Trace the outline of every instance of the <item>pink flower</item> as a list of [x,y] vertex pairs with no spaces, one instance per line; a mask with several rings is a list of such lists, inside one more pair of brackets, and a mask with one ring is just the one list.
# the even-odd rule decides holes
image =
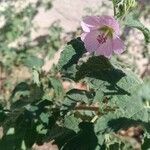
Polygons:
[[94,52],[98,55],[103,55],[108,58],[109,58],[112,56],[113,52],[117,54],[119,54],[123,52],[124,50],[124,46],[123,41],[119,38],[119,34],[120,30],[118,22],[112,17],[108,16],[100,16],[102,17],[96,16],[91,16],[84,18],[84,19],[81,23],[82,28],[84,32],[81,36],[81,40],[84,42],[86,50],[91,53]]

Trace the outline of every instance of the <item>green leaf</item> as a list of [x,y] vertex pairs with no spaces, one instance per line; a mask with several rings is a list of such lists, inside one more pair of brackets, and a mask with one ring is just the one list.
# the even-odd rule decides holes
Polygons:
[[150,138],[145,137],[147,138],[144,139],[144,143],[142,145],[142,150],[150,150]]
[[85,51],[84,45],[82,41],[78,38],[76,39],[75,39],[69,42],[67,46],[64,49],[61,54],[61,55],[60,59],[58,63],[58,67],[61,69],[66,69],[70,67],[74,64],[77,64],[78,61]]
[[46,135],[47,131],[48,130],[44,128],[46,127],[42,124],[38,125],[36,128],[36,132],[37,130],[38,134],[42,134]]
[[55,78],[56,77],[51,77],[49,78],[50,82],[50,83],[54,89],[55,95],[57,100],[58,99],[62,99],[64,95],[64,92],[62,84],[60,80]]
[[114,117],[115,119],[115,115],[110,113],[109,114],[101,116],[101,118],[100,116],[96,122],[95,126],[94,127],[94,131],[98,139],[98,143],[100,146],[100,148],[103,144],[105,140],[105,134],[106,134],[110,133],[111,129],[108,124],[110,120],[111,121]]
[[58,63],[58,67],[61,71],[65,71],[66,74],[69,74],[69,76],[73,76],[73,75],[76,71],[76,64],[77,64],[79,60],[85,52],[85,48],[83,42],[78,38],[76,39],[75,39],[69,42],[67,46],[64,49],[61,54],[61,56]]
[[70,150],[72,149],[77,150],[75,149],[82,150],[95,150],[96,147],[98,143],[98,140],[94,132],[94,127],[93,123],[87,122],[81,122],[79,125],[80,130],[77,134],[77,135],[73,137],[65,143],[62,149],[63,150]]
[[[89,88],[94,90],[95,94],[94,102],[96,100],[100,102],[100,106],[104,105],[103,104],[103,98],[107,98],[108,100],[107,105],[109,106],[113,106],[115,113],[116,116],[122,116],[120,117],[126,116],[130,118],[132,115],[136,114],[137,111],[139,111],[142,105],[139,101],[136,101],[136,102],[131,99],[133,94],[135,93],[137,86],[141,85],[141,81],[135,74],[128,70],[124,70],[119,67],[121,69],[117,69],[119,68],[113,66],[108,60],[103,59],[100,57],[92,57],[86,62],[81,65],[78,70],[77,75],[78,78],[83,80],[88,84]],[[107,65],[101,65],[103,64],[109,64]],[[135,109],[131,107],[133,107],[134,105]],[[109,63],[104,63],[104,62],[108,62]],[[109,111],[108,109],[107,114]]]
[[96,93],[94,98],[94,102],[99,102],[103,100],[104,98],[104,92],[100,89],[96,90],[95,93]]
[[13,128],[9,128],[9,129],[6,134],[9,135],[15,134],[15,129]]
[[142,103],[138,100],[137,99],[135,100],[132,98],[135,93],[138,86],[141,85],[141,81],[136,78],[137,77],[133,75],[135,74],[130,74],[132,73],[128,71],[128,73],[126,70],[126,76],[125,76],[118,81],[116,85],[118,86],[116,87],[121,87],[118,92],[119,93],[114,93],[110,98],[109,104],[111,105],[115,105],[116,109],[115,114],[117,115],[115,116],[122,117],[133,118],[134,115],[138,113],[138,111],[142,109]]
[[78,102],[89,104],[91,103],[94,97],[93,92],[89,92],[84,90],[73,89],[71,90],[66,93],[66,97],[63,102],[61,109],[63,111],[68,111],[73,109],[77,103]]
[[142,87],[141,85],[137,92],[137,95],[136,95],[144,104],[146,101],[150,102],[150,79],[145,81],[144,82],[142,85]]
[[[137,87],[137,88],[133,96],[131,97],[132,101],[134,101],[135,104],[134,105],[135,112],[132,116],[132,118],[138,120],[138,119],[145,122],[149,122],[150,120],[150,89],[149,91],[150,87],[150,81],[146,81],[148,82],[142,84],[141,86]],[[130,106],[129,108],[131,108]]]
[[27,148],[25,144],[25,143],[24,139],[21,144],[21,150],[26,150]]
[[145,42],[148,43],[150,43],[150,30],[147,28],[138,20],[137,15],[136,13],[138,12],[132,12],[130,13],[126,16],[125,22],[125,26],[126,25],[129,27],[131,27],[139,29],[141,31],[142,31],[143,34],[145,38]]
[[43,113],[43,112],[40,114],[40,118],[42,122],[48,124],[49,122],[49,114],[47,113]]
[[30,68],[41,69],[42,65],[43,67],[44,61],[43,60],[35,56],[30,56],[30,55],[26,57],[23,61],[26,66]]
[[25,106],[25,109],[29,111],[30,112],[34,112],[38,110],[38,108],[39,107],[35,106],[29,104]]
[[36,86],[40,86],[40,81],[39,72],[37,70],[33,69],[32,76],[33,74],[33,82],[36,84],[38,85]]
[[89,58],[89,60],[81,65],[79,68],[77,73],[76,74],[76,78],[77,80],[81,79],[85,81],[89,86],[92,90],[93,88],[96,93],[96,96],[100,91],[100,96],[102,93],[106,96],[117,95],[130,95],[131,89],[130,91],[131,88],[136,86],[141,83],[141,80],[134,74],[130,71],[127,71],[120,68],[114,67],[106,58],[100,57],[91,57],[93,58]]
[[59,148],[60,149],[68,140],[69,142],[71,138],[72,139],[75,135],[76,137],[76,133],[72,130],[69,129],[65,127],[61,127],[57,125],[56,125],[52,127],[49,132],[49,136],[50,140],[55,140],[55,142]]
[[81,121],[81,120],[78,119],[74,117],[74,115],[67,116],[66,114],[64,121],[64,126],[69,129],[74,130],[76,132],[80,131],[79,130],[79,127],[78,126]]
[[115,103],[118,108],[115,113],[116,113],[117,117],[118,116],[129,118],[134,120],[138,120],[147,123],[150,121],[150,109],[149,92],[148,87],[149,89],[148,82],[145,86],[145,84],[140,84],[136,86],[128,87],[127,87],[130,91],[131,95],[125,95],[119,96],[121,95],[116,95],[112,97],[111,102]]
[[98,74],[101,70],[105,70],[114,68],[113,66],[108,59],[102,56],[93,56],[95,57],[91,57],[86,61],[88,62],[84,62],[82,65],[78,66],[78,70],[76,74],[76,80],[80,80],[81,79],[85,76],[89,76],[90,74],[94,74],[96,73],[95,77],[97,74],[98,76],[97,72]]

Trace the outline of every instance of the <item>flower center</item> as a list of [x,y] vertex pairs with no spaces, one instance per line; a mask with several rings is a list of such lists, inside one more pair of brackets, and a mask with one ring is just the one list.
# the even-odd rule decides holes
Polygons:
[[100,33],[97,37],[97,42],[98,40],[99,44],[102,44],[106,42],[107,38],[105,35],[106,34],[101,34],[100,36]]
[[101,35],[100,33],[97,37],[97,41],[101,44],[105,43],[108,37],[112,38],[113,36],[114,30],[111,28],[107,26],[105,26],[99,29],[99,31],[103,33]]

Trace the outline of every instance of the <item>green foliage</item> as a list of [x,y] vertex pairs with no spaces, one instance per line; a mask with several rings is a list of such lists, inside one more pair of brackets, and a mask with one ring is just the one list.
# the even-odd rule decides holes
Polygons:
[[77,103],[79,102],[89,104],[91,103],[93,98],[94,98],[93,92],[89,92],[82,90],[75,89],[71,89],[71,90],[67,92],[64,100],[62,104],[61,110],[63,113],[70,110],[73,110]]
[[64,126],[69,129],[73,130],[77,133],[79,130],[78,124],[82,121],[79,119],[74,117],[74,115],[67,116],[67,114],[64,119]]
[[138,19],[137,13],[139,12],[133,12],[129,13],[126,17],[125,21],[125,25],[127,25],[129,27],[137,28],[138,30],[139,28],[140,32],[141,30],[145,38],[145,41],[147,44],[150,43],[150,30],[143,25]]
[[34,68],[32,73],[33,77],[33,82],[36,84],[38,85],[36,86],[40,86],[40,79],[39,72],[35,69]]
[[149,29],[142,24],[139,19],[138,19],[140,15],[140,11],[138,9],[134,9],[139,6],[138,5],[136,1],[137,0],[111,0],[113,1],[114,9],[114,14],[117,18],[121,20],[121,21],[124,20],[123,24],[127,26],[128,27],[135,28],[139,30],[143,33],[145,40],[146,44],[150,43],[150,29]]
[[[0,141],[0,149],[5,150],[25,150],[32,149],[33,143],[42,144],[46,141],[54,140],[60,149],[65,150],[96,150],[113,149],[117,150],[122,149],[135,149],[135,146],[132,142],[139,144],[143,150],[150,148],[149,142],[150,132],[150,95],[149,91],[150,87],[150,83],[149,78],[144,82],[128,69],[123,68],[117,60],[112,59],[108,59],[102,56],[96,56],[87,54],[83,43],[79,37],[67,43],[61,54],[58,64],[47,73],[41,70],[44,63],[43,57],[51,58],[58,49],[61,43],[60,34],[62,30],[56,22],[50,27],[48,35],[36,38],[37,45],[32,46],[30,36],[30,31],[32,24],[32,20],[36,12],[36,8],[30,5],[19,13],[12,13],[13,9],[6,10],[3,14],[7,19],[6,23],[0,30],[1,36],[0,53],[2,73],[6,73],[6,76],[13,72],[15,68],[19,69],[23,66],[32,70],[32,76],[25,80],[14,82],[13,85],[16,84],[11,91],[10,95],[1,102],[0,107],[0,125],[3,129],[3,135]],[[131,11],[134,7],[134,0],[114,0],[115,14],[118,18],[125,20],[125,25],[136,28],[142,31],[145,37],[146,42],[149,43],[149,30],[142,25]],[[21,36],[27,37],[27,42],[14,48],[8,45]],[[138,128],[141,127],[140,133],[132,136],[120,135],[121,131],[124,132],[132,128]],[[65,80],[72,83],[72,87],[65,87]],[[35,7],[41,6],[42,2],[39,0]],[[7,93],[7,89],[2,87],[2,91]],[[21,18],[28,17],[27,22]],[[46,4],[47,8],[52,5]],[[6,71],[2,72],[5,67]],[[83,83],[85,86],[81,87]]]
[[24,63],[27,67],[32,68],[40,69],[43,65],[44,64],[43,60],[34,56],[27,56],[26,59],[25,57],[23,61]]
[[[8,8],[0,13],[5,19],[6,20],[4,25],[0,28],[0,35],[1,33],[0,42],[1,40],[0,47],[0,56],[1,62],[4,68],[8,70],[13,72],[13,67],[11,66],[20,67],[22,64],[30,68],[34,68],[39,69],[43,64],[44,63],[42,59],[47,56],[48,58],[52,58],[54,54],[58,49],[61,43],[60,34],[62,30],[59,26],[58,22],[53,23],[49,28],[49,32],[47,35],[38,37],[35,39],[31,39],[31,32],[34,28],[33,21],[32,21],[36,14],[37,14],[37,10],[40,5],[39,6],[37,1],[37,5],[33,6],[35,5],[30,4],[26,7],[18,12],[17,13],[15,9],[9,2],[8,4]],[[43,56],[41,60],[38,55]],[[38,43],[37,44],[33,46],[34,42]]]
[[81,38],[76,38],[78,39],[75,39],[69,42],[67,46],[64,49],[61,54],[61,58],[59,60],[58,64],[58,68],[63,71],[63,72],[67,74],[65,75],[68,76],[70,78],[75,78],[76,66],[76,65],[78,62],[81,56],[85,53],[85,49],[84,44],[80,39]]
[[60,80],[53,77],[51,77],[49,78],[51,86],[54,88],[55,95],[58,100],[62,100],[63,96],[64,96],[64,92],[62,84]]
[[60,69],[66,69],[73,65],[73,64],[77,64],[77,63],[81,56],[85,53],[85,49],[84,44],[80,39],[81,38],[76,38],[78,39],[75,39],[69,42],[67,46],[64,49],[61,55],[61,57],[59,61],[58,65]]
[[111,0],[113,1],[114,9],[114,15],[118,17],[119,18],[124,17],[132,10],[136,7],[136,4],[137,6],[136,0]]
[[[99,110],[101,115],[94,126],[95,126],[94,134],[95,134],[96,139],[94,140],[98,142],[96,142],[95,147],[99,144],[99,148],[103,148],[106,143],[107,146],[106,137],[111,135],[111,133],[119,131],[121,129],[129,127],[136,125],[145,125],[147,121],[144,118],[140,119],[143,114],[144,107],[141,102],[136,100],[138,99],[133,98],[139,85],[143,83],[136,75],[129,71],[125,70],[120,67],[116,67],[114,62],[102,57],[94,56],[81,63],[72,64],[68,67],[76,66],[75,76],[75,80],[79,81],[80,80],[84,81],[89,87],[92,93],[80,90],[73,89],[66,93],[65,99],[63,103],[62,111],[68,111],[75,114],[79,111],[75,109],[81,104],[86,104],[90,105],[94,102],[99,102]],[[75,116],[71,116],[70,120],[75,126],[71,127],[71,130],[73,127],[75,132],[78,129],[76,123],[78,117],[83,120],[84,121],[83,117],[81,118],[79,116],[73,115]],[[79,139],[74,138],[66,144],[65,143],[64,148],[69,149],[70,146],[77,145],[75,144]],[[64,64],[68,64],[68,59],[63,59],[66,51],[64,51],[62,56],[63,57],[59,59],[64,63],[60,63],[63,69]],[[128,125],[120,122],[122,121],[130,123]],[[71,46],[70,50],[68,46],[67,51],[73,51]],[[85,141],[80,140],[82,147]],[[68,77],[64,71],[62,70],[63,75]],[[115,125],[114,127],[112,122],[118,121],[118,123],[114,123]],[[88,94],[92,95],[89,97],[84,97]],[[89,135],[89,139],[91,136],[93,139],[93,135]],[[109,114],[113,112],[113,115]],[[79,94],[82,92],[84,94]],[[125,147],[128,145],[126,143]],[[75,54],[71,53],[73,55]],[[85,111],[87,110],[82,110]]]
[[32,69],[33,68],[40,69],[43,65],[44,64],[43,60],[35,56],[27,56],[26,59],[25,57],[23,61],[26,66]]
[[[56,76],[57,72],[53,74],[46,75],[42,72],[36,69],[40,69],[41,65],[37,67],[32,64],[36,68],[33,69],[33,78],[32,82],[27,84],[26,82],[21,83],[16,86],[10,99],[12,103],[10,111],[10,116],[2,109],[4,116],[2,125],[5,129],[5,133],[8,133],[11,123],[11,128],[13,127],[15,132],[10,135],[18,138],[13,139],[13,142],[19,138],[19,148],[24,142],[24,146],[29,148],[34,143],[48,138],[52,140],[54,139],[56,143],[60,148],[65,150],[78,147],[78,149],[88,149],[92,150],[97,149],[102,149],[106,147],[113,148],[114,145],[121,142],[124,148],[129,144],[133,146],[129,141],[126,145],[123,140],[112,136],[122,129],[126,129],[133,126],[143,126],[149,136],[149,107],[147,107],[147,103],[149,88],[149,82],[145,85],[135,74],[122,68],[118,65],[113,60],[109,60],[101,56],[94,56],[86,58],[82,55],[85,51],[78,53],[78,48],[84,48],[83,43],[77,39],[74,44],[82,44],[77,47],[69,45],[63,51],[58,64],[61,76],[72,79],[72,75],[68,75],[68,68],[75,67],[74,76],[74,81],[80,82],[81,81],[85,83],[88,88],[86,89],[71,89],[65,92],[63,88],[63,80]],[[22,134],[18,135],[24,124],[26,119],[29,120],[26,128]],[[8,135],[6,134],[2,140],[2,146],[7,140]],[[20,127],[17,123],[19,118],[22,122]],[[33,140],[28,141],[30,135]],[[109,138],[112,138],[111,143]],[[14,146],[17,148],[18,144]],[[16,128],[18,129],[16,133]]]

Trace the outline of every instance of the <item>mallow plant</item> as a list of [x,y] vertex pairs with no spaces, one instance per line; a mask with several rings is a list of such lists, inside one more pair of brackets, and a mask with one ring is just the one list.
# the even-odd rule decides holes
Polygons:
[[59,149],[64,150],[130,150],[148,150],[150,147],[150,90],[150,82],[149,78],[142,80],[135,74],[115,58],[124,54],[127,50],[121,35],[123,29],[127,27],[136,28],[143,33],[145,40],[145,46],[148,46],[150,39],[150,31],[135,16],[136,8],[139,4],[133,0],[113,0],[112,3],[114,7],[114,16],[85,16],[81,22],[81,27],[83,31],[81,36],[68,42],[61,53],[58,64],[51,69],[48,73],[44,73],[41,69],[37,68],[33,64],[33,78],[29,81],[24,81],[15,86],[10,98],[11,106],[6,109],[5,105],[1,105],[0,110],[0,122],[3,129],[3,136],[0,142],[0,148],[14,150],[26,149],[31,149],[34,143],[41,145],[45,142],[52,141],[57,144]]

